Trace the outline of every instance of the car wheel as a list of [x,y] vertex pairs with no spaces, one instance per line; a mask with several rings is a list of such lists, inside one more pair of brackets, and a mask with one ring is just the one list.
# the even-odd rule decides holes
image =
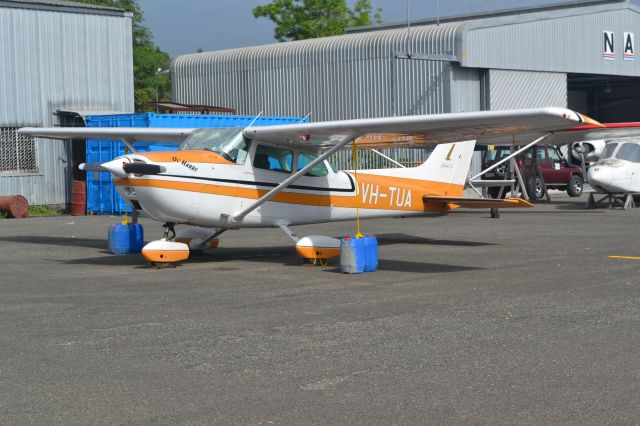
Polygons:
[[542,199],[545,193],[545,191],[542,179],[536,175],[535,180],[535,196],[537,200]]
[[509,165],[505,162],[496,168],[495,171],[496,175],[502,178],[504,178],[506,175],[507,174]]
[[572,197],[577,197],[581,195],[583,190],[583,179],[578,175],[572,175],[572,176],[568,185],[567,190],[568,195]]

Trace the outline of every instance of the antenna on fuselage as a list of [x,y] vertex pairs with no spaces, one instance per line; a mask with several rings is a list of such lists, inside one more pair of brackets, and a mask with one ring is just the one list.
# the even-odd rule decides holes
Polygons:
[[261,116],[263,115],[263,111],[260,111],[260,112],[252,121],[245,129],[247,129],[251,127],[260,117]]
[[305,120],[307,120],[311,115],[313,111],[310,111],[309,113],[298,122],[298,124],[305,122]]

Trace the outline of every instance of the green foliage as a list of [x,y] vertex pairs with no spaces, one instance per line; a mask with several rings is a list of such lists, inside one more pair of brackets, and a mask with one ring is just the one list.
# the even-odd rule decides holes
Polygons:
[[29,206],[27,213],[27,217],[43,217],[58,216],[62,214],[63,212],[45,205],[36,205],[34,206]]
[[133,40],[134,95],[136,111],[150,110],[147,102],[158,100],[170,100],[170,90],[171,82],[169,73],[158,74],[158,69],[167,70],[170,65],[170,56],[155,46],[152,33],[142,24],[144,20],[141,8],[136,0],[73,0],[77,2],[119,8],[133,13],[133,26],[132,30]]
[[[344,34],[346,28],[356,26],[368,25],[372,23],[372,18],[371,14],[373,10],[370,0],[358,0],[353,9],[349,8],[345,0],[272,0],[269,4],[258,6],[253,9],[253,15],[257,18],[263,17],[267,18],[275,23],[274,38],[279,41],[298,40]],[[377,9],[373,17],[376,23],[381,23],[381,9]]]

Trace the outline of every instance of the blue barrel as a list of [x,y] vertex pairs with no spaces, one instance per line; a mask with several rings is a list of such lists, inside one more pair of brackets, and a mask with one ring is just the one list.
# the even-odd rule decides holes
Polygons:
[[340,249],[340,269],[342,273],[346,273],[355,274],[364,272],[365,264],[365,253],[364,238],[357,238],[353,236],[342,238]]
[[375,272],[378,268],[378,242],[376,237],[372,236],[365,236],[364,240],[365,260],[364,272]]
[[109,229],[108,242],[109,252],[117,254],[140,253],[144,244],[144,239],[143,228],[141,224],[113,224]]

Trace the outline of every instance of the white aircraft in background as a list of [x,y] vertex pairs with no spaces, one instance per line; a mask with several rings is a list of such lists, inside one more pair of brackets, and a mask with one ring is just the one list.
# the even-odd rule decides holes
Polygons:
[[588,175],[589,183],[597,192],[611,194],[636,194],[640,193],[640,141],[636,139],[621,139],[608,141],[600,155],[600,159],[589,168]]
[[[446,213],[459,207],[486,208],[531,207],[526,201],[518,199],[495,200],[462,198],[476,142],[493,143],[505,140],[533,145],[554,134],[585,125],[598,129],[600,124],[576,112],[559,107],[527,110],[479,112],[366,119],[240,128],[208,129],[130,128],[23,128],[19,132],[30,136],[54,139],[75,139],[90,138],[121,139],[133,152],[102,164],[83,164],[82,169],[110,172],[120,194],[137,210],[165,224],[164,238],[147,244],[143,250],[144,257],[153,264],[187,260],[190,249],[201,250],[210,247],[217,237],[228,229],[260,227],[279,227],[293,239],[301,256],[314,259],[334,257],[339,254],[339,240],[321,236],[311,236],[300,239],[288,227],[293,225],[352,220],[358,215],[362,218],[424,215],[430,213]],[[327,161],[330,156],[353,142],[360,148],[438,145],[426,162],[418,167],[335,172]],[[133,140],[148,141],[184,141],[176,152],[136,153]],[[200,227],[184,230],[173,242],[175,224],[190,224]],[[374,135],[391,134],[403,136],[384,140]]]

